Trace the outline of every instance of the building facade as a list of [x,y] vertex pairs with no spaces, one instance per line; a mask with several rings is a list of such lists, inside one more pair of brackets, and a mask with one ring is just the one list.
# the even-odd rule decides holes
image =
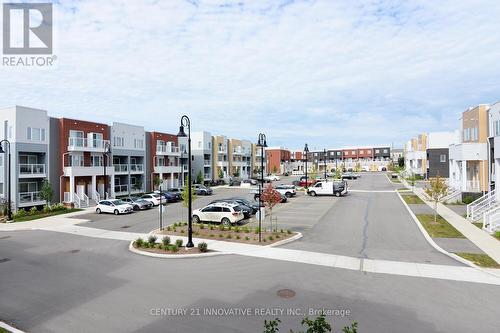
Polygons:
[[212,137],[210,133],[205,131],[200,132],[195,132],[191,134],[192,146],[192,157],[193,177],[197,178],[200,173],[203,178],[203,183],[210,184],[213,180],[213,162]]
[[426,154],[427,169],[426,178],[432,178],[438,176],[448,178],[449,176],[449,147],[450,145],[458,142],[458,132],[430,132],[428,136]]
[[213,172],[212,177],[214,181],[223,180],[227,180],[231,176],[230,173],[229,157],[228,148],[228,141],[226,136],[219,135],[221,136],[212,136],[212,151],[213,161],[212,168]]
[[416,137],[409,140],[405,146],[405,169],[406,173],[420,176],[424,178],[427,172],[427,134],[424,133],[419,135]]
[[469,109],[462,114],[460,129],[460,142],[449,146],[449,164],[450,186],[461,191],[465,195],[470,195],[477,196],[482,192],[488,191],[489,187],[488,162],[488,150],[489,122],[488,115],[489,105],[483,104]]
[[165,189],[182,186],[183,176],[183,166],[181,162],[181,151],[178,144],[178,139],[176,135],[167,133],[155,132],[148,132],[146,136],[149,143],[149,161],[151,173],[150,175],[152,187],[148,190],[155,190],[160,186]]
[[267,164],[267,169],[269,173],[275,174],[279,174],[292,173],[291,155],[291,151],[283,147],[269,147],[265,149]]

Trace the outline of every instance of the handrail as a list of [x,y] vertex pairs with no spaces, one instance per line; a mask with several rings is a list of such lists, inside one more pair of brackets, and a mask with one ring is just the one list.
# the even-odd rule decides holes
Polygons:
[[77,208],[81,208],[81,200],[79,196],[74,191],[73,195],[74,199],[74,203],[76,207]]
[[473,221],[478,219],[484,211],[490,208],[496,201],[496,190],[492,190],[481,197],[477,199],[468,205],[467,206],[467,217]]
[[30,164],[32,163],[28,163],[24,164],[19,164],[19,173],[22,174],[45,174],[45,164],[40,163],[36,163]]

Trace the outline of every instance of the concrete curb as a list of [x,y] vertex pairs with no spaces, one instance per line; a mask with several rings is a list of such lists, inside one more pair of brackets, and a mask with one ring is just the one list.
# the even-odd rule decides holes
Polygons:
[[268,247],[274,247],[283,245],[297,240],[303,237],[302,233],[298,232],[297,233],[297,234],[292,237],[277,242],[269,245],[266,246]]
[[[449,252],[445,250],[435,243],[431,236],[427,232],[418,219],[411,209],[401,196],[401,193],[396,193],[401,201],[411,216],[413,220],[429,244],[435,249],[441,253],[446,255],[453,259],[454,259],[466,265],[483,271],[482,269],[469,261],[455,254]],[[492,274],[489,271],[488,274]]]
[[25,333],[25,332],[15,328],[1,321],[0,322],[0,328],[2,328],[7,330],[13,333]]
[[168,259],[194,258],[199,258],[210,257],[227,254],[228,253],[220,252],[197,253],[195,254],[167,254],[155,253],[144,251],[139,250],[133,247],[133,245],[134,241],[131,241],[129,245],[129,251],[130,251],[136,254],[157,258]]

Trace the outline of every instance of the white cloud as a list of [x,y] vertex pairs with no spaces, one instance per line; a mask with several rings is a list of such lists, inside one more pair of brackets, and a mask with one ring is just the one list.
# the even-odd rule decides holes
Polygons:
[[450,130],[458,126],[458,114],[469,105],[497,101],[500,71],[499,5],[493,1],[458,2],[449,0],[436,2],[398,1],[365,1],[355,5],[350,1],[281,1],[258,2],[214,1],[152,1],[148,2],[90,1],[55,5],[57,69],[45,71],[1,71],[0,88],[1,104],[18,104],[44,108],[56,115],[106,121],[126,121],[144,124],[147,128],[175,132],[181,115],[190,114],[194,130],[208,130],[214,133],[255,140],[258,132],[265,130],[270,143],[300,148],[306,140],[313,146],[388,144],[392,142],[400,144],[420,131]]

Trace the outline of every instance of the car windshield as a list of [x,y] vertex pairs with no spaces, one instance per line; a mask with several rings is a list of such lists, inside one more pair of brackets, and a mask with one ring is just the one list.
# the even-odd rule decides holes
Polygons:
[[155,198],[159,198],[161,196],[158,194],[153,194],[151,195]]
[[118,200],[111,200],[110,202],[114,204],[115,205],[119,205],[128,204],[125,201],[117,199]]
[[235,211],[240,211],[243,209],[239,206],[234,206],[233,209]]

